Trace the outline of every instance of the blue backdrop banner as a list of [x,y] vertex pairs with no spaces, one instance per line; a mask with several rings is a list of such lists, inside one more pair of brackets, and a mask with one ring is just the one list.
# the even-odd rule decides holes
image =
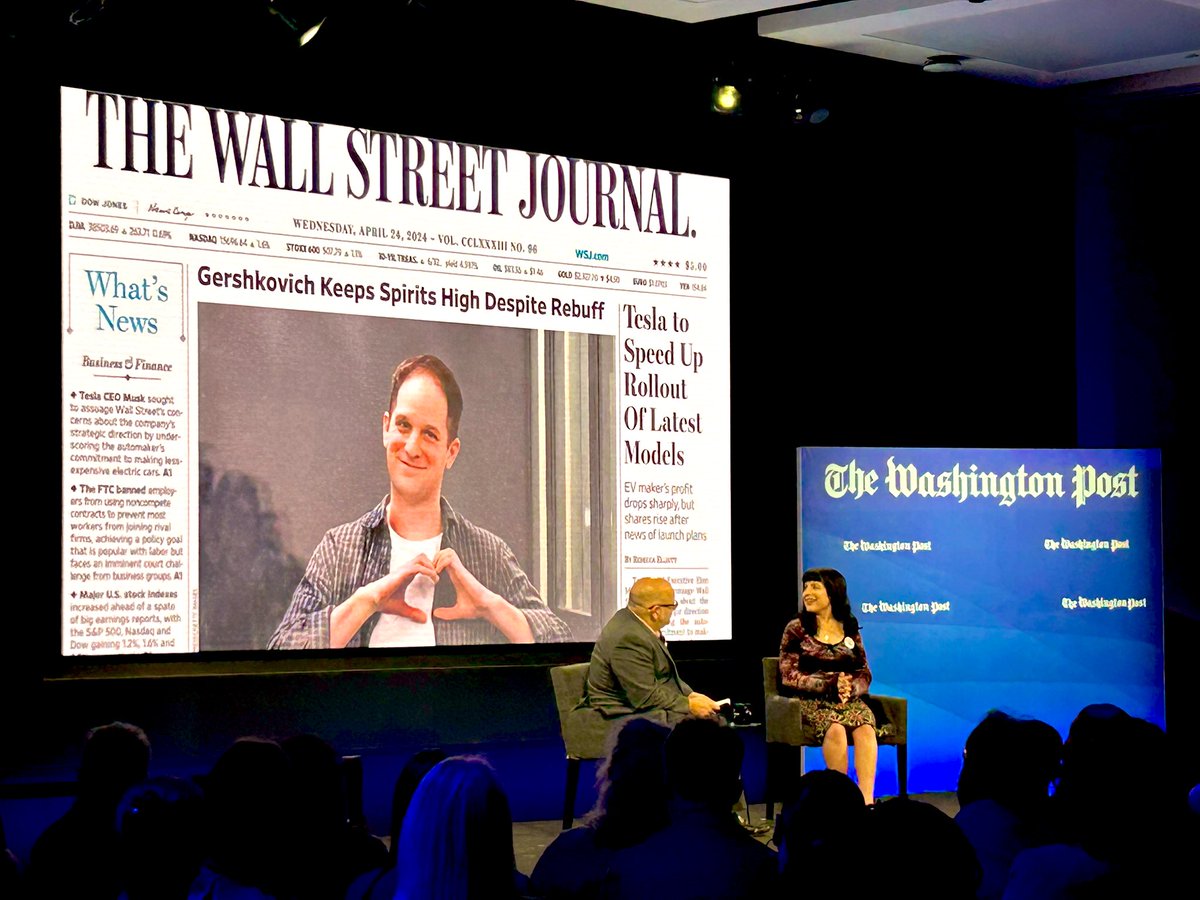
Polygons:
[[[798,450],[799,567],[835,567],[846,576],[852,609],[859,620],[874,679],[872,692],[908,697],[910,791],[954,790],[966,736],[990,709],[1045,720],[1065,735],[1072,719],[1086,704],[1106,702],[1164,726],[1161,459],[1159,450],[1126,450],[802,448]],[[880,792],[888,791],[890,755],[881,753]]]

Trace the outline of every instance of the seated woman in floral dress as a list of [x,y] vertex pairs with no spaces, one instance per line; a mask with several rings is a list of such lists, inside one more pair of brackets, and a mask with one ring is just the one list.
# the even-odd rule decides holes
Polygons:
[[864,698],[872,681],[857,619],[852,615],[844,575],[830,567],[807,570],[802,577],[802,610],[785,628],[780,646],[780,691],[800,698],[805,726],[821,744],[826,766],[846,774],[848,770],[848,744],[854,743],[855,766],[858,784],[867,805],[873,804],[877,751],[877,723]]

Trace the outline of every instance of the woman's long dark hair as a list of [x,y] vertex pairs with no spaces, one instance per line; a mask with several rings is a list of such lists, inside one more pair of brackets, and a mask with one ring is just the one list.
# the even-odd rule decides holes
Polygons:
[[[813,568],[805,571],[801,578],[801,591],[804,584],[813,581],[817,581],[823,584],[831,602],[831,611],[834,618],[841,623],[846,636],[851,637],[858,635],[860,629],[856,618],[852,613],[848,596],[846,579],[838,570],[830,568]],[[816,616],[805,609],[801,600],[799,614],[801,624],[805,631],[811,634],[816,634]]]

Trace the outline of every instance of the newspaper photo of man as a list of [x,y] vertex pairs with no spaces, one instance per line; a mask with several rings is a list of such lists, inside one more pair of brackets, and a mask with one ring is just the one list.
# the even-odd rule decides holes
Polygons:
[[443,481],[464,447],[458,435],[463,406],[462,393],[451,369],[437,356],[425,354],[404,359],[392,374],[389,405],[382,417],[382,438],[389,480],[389,493],[364,516],[329,530],[311,557],[285,615],[267,645],[272,649],[311,649],[353,647],[386,647],[572,641],[570,629],[544,602],[504,540],[457,514],[442,494]]

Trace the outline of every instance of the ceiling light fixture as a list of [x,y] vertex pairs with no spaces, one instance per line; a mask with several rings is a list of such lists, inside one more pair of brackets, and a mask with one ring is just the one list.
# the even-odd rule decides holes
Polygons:
[[735,114],[740,110],[742,99],[740,90],[734,84],[715,84],[712,93],[712,108],[714,112],[726,115]]

